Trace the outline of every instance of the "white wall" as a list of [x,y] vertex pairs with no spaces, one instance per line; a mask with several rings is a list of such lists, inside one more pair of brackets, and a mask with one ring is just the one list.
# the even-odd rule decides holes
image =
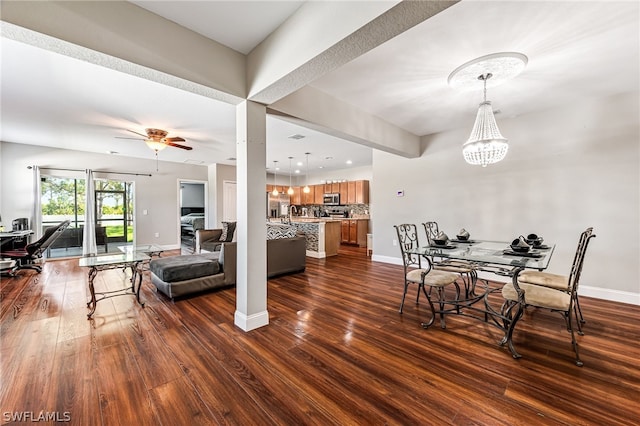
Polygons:
[[[37,146],[0,142],[0,191],[0,211],[5,225],[10,224],[11,219],[19,217],[32,217],[33,195],[33,172],[26,167],[34,164],[42,167],[105,170],[151,174],[151,177],[146,176],[110,175],[110,178],[135,182],[135,219],[136,243],[141,244],[155,244],[170,248],[177,248],[179,239],[178,195],[176,182],[178,178],[198,180],[207,180],[207,167],[159,161],[159,171],[156,173],[156,162],[150,150],[150,160],[144,160],[116,155],[90,153]],[[96,173],[96,177],[104,177],[103,174]],[[143,216],[143,210],[147,210],[148,214]]]
[[[520,234],[537,233],[557,246],[548,272],[565,274],[569,272],[580,232],[592,225],[597,236],[590,244],[581,281],[581,294],[640,304],[640,147],[640,112],[638,91],[629,94],[577,103],[560,109],[508,119],[498,117],[498,124],[503,135],[510,139],[509,154],[501,163],[484,168],[465,164],[460,149],[467,138],[473,121],[471,116],[468,128],[425,137],[425,150],[419,159],[407,159],[374,150],[372,195],[376,202],[372,207],[375,260],[400,262],[399,248],[392,243],[397,238],[393,226],[402,223],[421,223],[431,219],[437,221],[441,229],[451,236],[464,226],[474,238],[509,241]],[[396,190],[404,190],[405,197],[396,197]]]
[[221,228],[222,224],[224,200],[223,197],[223,181],[236,181],[236,167],[220,164],[214,164],[208,167],[209,191],[208,204],[208,221],[210,228]]
[[181,182],[181,207],[205,207],[205,202],[204,183],[195,183]]

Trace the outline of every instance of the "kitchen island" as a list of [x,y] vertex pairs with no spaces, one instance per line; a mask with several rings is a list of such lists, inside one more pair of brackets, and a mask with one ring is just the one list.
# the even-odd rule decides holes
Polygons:
[[305,235],[306,241],[306,255],[310,257],[321,258],[337,255],[340,246],[341,232],[341,220],[298,217],[293,217],[291,223],[297,230]]

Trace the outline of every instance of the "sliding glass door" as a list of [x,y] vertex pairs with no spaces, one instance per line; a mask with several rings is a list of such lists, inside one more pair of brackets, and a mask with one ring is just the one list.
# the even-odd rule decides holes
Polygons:
[[[41,192],[42,220],[43,230],[64,220],[70,220],[71,224],[53,244],[48,251],[47,258],[78,256],[82,254],[85,199],[85,180],[80,178],[71,178],[48,176],[42,176],[41,181]],[[133,183],[129,182],[109,180],[95,180],[96,190],[95,194],[96,242],[99,254],[109,252],[119,252],[118,246],[132,243],[134,234],[133,223]]]

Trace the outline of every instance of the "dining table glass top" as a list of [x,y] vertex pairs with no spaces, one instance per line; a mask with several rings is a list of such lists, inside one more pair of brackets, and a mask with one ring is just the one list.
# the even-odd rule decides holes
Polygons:
[[449,241],[446,246],[429,245],[406,251],[407,253],[425,256],[469,261],[480,264],[488,264],[512,267],[543,270],[547,268],[555,248],[555,244],[546,244],[540,248],[532,248],[526,254],[513,253],[509,242],[499,241],[471,240],[467,242],[455,241]]

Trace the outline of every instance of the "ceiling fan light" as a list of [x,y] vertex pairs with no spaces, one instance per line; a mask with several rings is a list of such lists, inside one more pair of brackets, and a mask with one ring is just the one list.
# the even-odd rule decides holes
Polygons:
[[152,139],[146,139],[145,142],[147,146],[151,149],[156,152],[162,151],[164,149],[168,146],[167,144],[161,141],[157,141]]

